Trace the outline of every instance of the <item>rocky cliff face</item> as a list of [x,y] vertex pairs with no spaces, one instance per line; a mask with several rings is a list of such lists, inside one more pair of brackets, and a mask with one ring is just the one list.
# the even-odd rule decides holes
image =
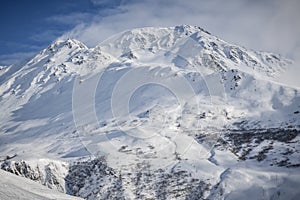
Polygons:
[[68,164],[63,162],[55,161],[44,159],[45,160],[33,161],[35,162],[29,161],[6,161],[1,164],[1,169],[26,178],[30,179],[57,191],[65,193],[66,192],[65,187],[65,178],[63,178],[67,175],[68,169]]

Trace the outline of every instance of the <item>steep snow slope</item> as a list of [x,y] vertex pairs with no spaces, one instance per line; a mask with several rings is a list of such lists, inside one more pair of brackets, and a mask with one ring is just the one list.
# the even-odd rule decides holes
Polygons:
[[1,177],[0,181],[1,185],[0,190],[0,196],[2,200],[20,199],[24,200],[41,199],[47,200],[45,199],[67,200],[71,200],[82,199],[76,197],[64,194],[54,191],[31,180],[11,174],[2,170],[0,170],[0,177]]
[[[297,181],[290,178],[300,164],[299,155],[300,97],[299,90],[276,82],[276,78],[292,62],[275,54],[250,50],[223,41],[198,27],[188,26],[179,26],[168,28],[147,28],[130,30],[114,36],[94,48],[90,49],[80,42],[72,39],[56,41],[24,65],[16,65],[1,68],[0,72],[0,128],[0,150],[3,163],[1,168],[32,179],[32,173],[40,177],[37,181],[52,188],[89,199],[100,198],[188,198],[192,199],[207,198],[238,198],[242,191],[262,193],[269,197],[278,192],[282,194],[288,189],[280,186],[285,181],[290,184]],[[241,173],[245,173],[252,184],[229,183],[231,179],[241,179]],[[280,174],[274,186],[268,170]],[[249,167],[262,170],[261,174],[248,170]],[[44,177],[55,177],[59,180],[56,185],[51,179]],[[23,173],[18,167],[29,169],[30,173]],[[288,172],[279,166],[291,167]],[[291,192],[291,197],[297,193]]]

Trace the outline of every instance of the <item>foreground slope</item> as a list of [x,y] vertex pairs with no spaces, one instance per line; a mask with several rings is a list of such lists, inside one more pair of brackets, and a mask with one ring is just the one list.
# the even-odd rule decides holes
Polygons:
[[0,174],[1,178],[0,181],[1,185],[0,190],[0,195],[2,200],[18,199],[27,200],[38,199],[42,199],[47,200],[45,199],[68,200],[82,199],[76,197],[60,193],[61,192],[54,191],[31,180],[11,174],[2,170],[0,170]]
[[[226,42],[198,27],[188,26],[178,26],[169,28],[147,28],[125,31],[90,49],[80,42],[72,39],[56,41],[25,64],[5,67],[0,69],[0,98],[1,118],[0,149],[3,162],[1,168],[16,174],[33,179],[51,188],[88,199],[103,198],[180,198],[197,199],[204,198],[217,199],[228,198],[239,199],[241,195],[251,193],[272,198],[294,197],[298,192],[282,185],[299,185],[298,179],[293,178],[300,164],[299,155],[300,98],[299,89],[280,84],[275,81],[292,61],[271,53],[253,51]],[[240,179],[248,183],[241,185]]]

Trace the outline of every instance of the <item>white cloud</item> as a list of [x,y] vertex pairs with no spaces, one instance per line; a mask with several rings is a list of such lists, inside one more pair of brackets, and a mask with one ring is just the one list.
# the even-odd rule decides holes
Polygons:
[[283,83],[291,86],[295,86],[299,88],[300,88],[300,53],[300,45],[299,45],[293,50],[295,51],[294,56],[295,56],[294,59],[295,62],[291,65],[288,68],[281,76],[280,78],[279,76],[279,81]]

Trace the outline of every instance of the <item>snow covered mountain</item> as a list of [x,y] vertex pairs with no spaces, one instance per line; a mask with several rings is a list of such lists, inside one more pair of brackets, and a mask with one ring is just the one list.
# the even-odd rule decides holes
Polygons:
[[300,130],[300,89],[283,85],[276,80],[292,61],[275,54],[255,51],[225,42],[199,27],[189,26],[177,26],[168,28],[145,28],[126,31],[110,38],[94,48],[89,48],[75,39],[56,40],[46,49],[27,62],[0,68],[0,144],[1,168],[11,172],[34,180],[55,190],[88,199],[108,199],[112,198],[125,199],[144,198],[165,199],[251,199],[260,197],[278,199],[294,198],[298,196],[300,156],[299,136]]

